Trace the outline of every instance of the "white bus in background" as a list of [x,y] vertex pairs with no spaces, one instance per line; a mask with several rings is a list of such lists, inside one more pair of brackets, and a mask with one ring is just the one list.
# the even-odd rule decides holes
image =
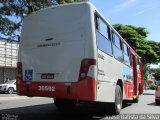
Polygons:
[[139,56],[134,51],[116,31],[100,13],[90,2],[83,2],[81,3],[77,3],[54,6],[31,14],[24,19],[24,21],[20,43],[19,60],[17,65],[18,69],[17,84],[17,91],[18,95],[32,96],[53,97],[55,105],[59,108],[74,107],[78,101],[89,102],[100,102],[105,105],[106,114],[119,114],[122,107],[122,101],[131,100],[138,102],[138,95],[143,92],[142,73],[142,64]]

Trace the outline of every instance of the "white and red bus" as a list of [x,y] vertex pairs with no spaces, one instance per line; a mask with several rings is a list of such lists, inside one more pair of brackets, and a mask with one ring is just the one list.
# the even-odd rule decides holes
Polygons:
[[54,103],[58,108],[71,107],[75,106],[76,103],[80,101],[93,102],[100,102],[106,105],[106,111],[112,114],[119,114],[122,107],[122,101],[131,100],[138,102],[138,94],[143,93],[142,66],[141,59],[137,54],[126,42],[111,25],[90,2],[83,2],[81,3],[76,3],[63,5],[59,5],[42,10],[31,14],[24,19],[24,20],[20,42],[19,59],[17,66],[18,70],[17,83],[17,95],[33,96],[50,97],[54,98]]

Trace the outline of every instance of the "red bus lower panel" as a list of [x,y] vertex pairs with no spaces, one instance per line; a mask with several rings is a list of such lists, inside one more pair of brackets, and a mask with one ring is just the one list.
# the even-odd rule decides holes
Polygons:
[[78,82],[74,83],[61,83],[43,82],[25,82],[21,80],[17,79],[17,94],[20,95],[33,96],[50,97],[58,98],[73,99],[80,100],[91,101],[95,101],[96,99],[96,80],[92,78],[88,77],[87,78]]

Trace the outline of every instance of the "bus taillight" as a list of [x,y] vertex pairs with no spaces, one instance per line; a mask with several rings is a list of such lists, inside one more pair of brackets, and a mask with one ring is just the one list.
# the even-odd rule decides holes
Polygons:
[[19,62],[17,64],[17,73],[18,73],[17,77],[22,80],[23,77],[22,72],[22,64],[23,63]]
[[90,66],[92,65],[96,65],[96,59],[83,59],[81,63],[80,72],[79,76],[79,80],[85,79],[87,76],[89,69]]

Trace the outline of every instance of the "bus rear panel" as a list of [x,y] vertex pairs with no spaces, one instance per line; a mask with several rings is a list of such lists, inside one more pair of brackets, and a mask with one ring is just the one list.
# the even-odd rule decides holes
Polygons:
[[[90,33],[91,25],[91,21],[90,8],[88,4],[78,4],[76,5],[67,5],[50,8],[33,13],[25,18],[23,26],[22,34],[20,42],[20,47],[18,68],[17,87],[17,91],[19,95],[36,96],[41,96],[70,99],[94,101],[96,98],[96,67],[97,63],[91,38],[91,31]],[[88,54],[87,55],[86,51],[93,51]]]

